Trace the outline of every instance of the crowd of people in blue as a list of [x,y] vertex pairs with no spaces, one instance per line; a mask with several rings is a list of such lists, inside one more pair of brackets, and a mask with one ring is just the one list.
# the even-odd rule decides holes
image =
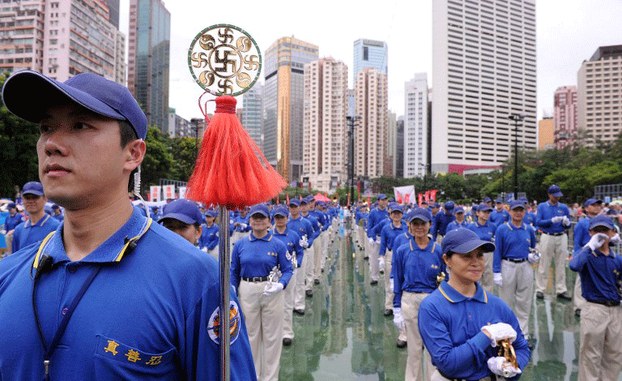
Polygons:
[[[218,212],[186,199],[171,200],[159,210],[132,205],[128,196],[128,181],[145,155],[146,116],[125,87],[93,74],[80,74],[63,83],[27,69],[8,77],[1,94],[7,108],[18,116],[41,125],[37,148],[40,181],[26,182],[15,199],[3,204],[3,258],[0,262],[0,332],[4,345],[0,346],[0,380],[102,379],[218,379],[220,373],[219,298],[222,289],[218,277],[220,231],[227,228],[231,237],[230,290],[231,380],[278,380],[281,350],[295,341],[293,314],[303,315],[332,255],[329,246],[342,230],[368,262],[371,286],[385,288],[384,316],[394,318],[396,346],[407,350],[405,380],[517,380],[529,362],[534,341],[527,325],[533,298],[542,299],[552,284],[554,298],[573,303],[581,322],[579,380],[617,380],[622,367],[620,289],[622,258],[615,252],[620,240],[616,223],[601,200],[586,199],[581,213],[561,202],[562,190],[550,184],[546,201],[531,205],[526,199],[510,200],[484,198],[478,205],[457,205],[452,201],[401,205],[378,193],[372,206],[363,201],[350,206],[316,200],[313,195],[294,197],[281,204],[259,204],[230,213],[228,226],[217,226]],[[566,289],[565,266],[580,274],[572,294]],[[28,104],[33,88],[41,99],[36,105]],[[574,229],[572,250],[568,251],[568,230]],[[552,263],[555,269],[553,279],[548,280]]]

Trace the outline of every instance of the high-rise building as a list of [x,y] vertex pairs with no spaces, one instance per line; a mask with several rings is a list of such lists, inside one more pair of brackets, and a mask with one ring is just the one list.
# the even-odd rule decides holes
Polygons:
[[353,59],[353,80],[355,84],[359,72],[366,68],[372,68],[383,74],[388,75],[388,48],[386,42],[366,39],[359,39],[354,42]]
[[514,122],[508,118],[512,113],[525,115],[518,128],[518,146],[522,149],[536,149],[536,19],[535,0],[507,0],[485,1],[455,0],[434,0],[433,5],[433,81],[434,87],[432,117],[432,172],[461,172],[465,170],[495,168],[512,155],[514,143]]
[[429,150],[428,143],[428,92],[427,75],[424,73],[417,73],[414,78],[405,84],[405,104],[404,127],[404,156],[403,161],[405,178],[419,177],[424,176],[427,167],[429,163],[427,159]]
[[288,182],[299,180],[302,173],[303,137],[304,65],[320,58],[318,46],[299,40],[293,37],[283,37],[274,42],[266,51],[264,63],[265,84],[264,89],[264,139],[263,143],[264,153],[267,159]]
[[167,135],[172,138],[181,137],[185,137],[196,138],[196,132],[191,122],[176,114],[176,110],[170,107],[168,116],[169,117]]
[[110,21],[109,8],[104,0],[82,1],[58,1],[43,0],[39,1],[4,1],[0,10],[0,71],[12,71],[24,69],[33,69],[60,81],[64,81],[77,74],[84,72],[92,72],[121,83],[125,83],[124,36]]
[[555,132],[554,119],[551,117],[545,117],[538,121],[538,150],[544,150],[551,149],[555,148]]
[[395,177],[400,178],[404,178],[404,120],[403,116],[400,116],[397,121],[396,130],[396,147],[395,164]]
[[556,148],[563,149],[564,147],[573,145],[577,137],[577,90],[576,86],[563,86],[556,89],[554,96],[554,139]]
[[171,17],[162,0],[130,0],[129,39],[128,70],[128,86],[145,112],[149,125],[158,127],[161,131],[166,132],[168,128],[169,91],[170,51],[170,35]]
[[622,45],[599,47],[590,59],[583,62],[578,72],[577,104],[578,108],[578,131],[586,135],[583,142],[593,146],[616,140],[622,130],[622,109],[620,105],[622,101]]
[[385,157],[384,176],[395,177],[396,172],[395,168],[396,166],[397,132],[397,117],[394,112],[388,111],[387,134],[387,151]]
[[387,150],[388,95],[387,75],[379,72],[375,69],[366,68],[359,72],[355,85],[355,106],[357,119],[355,130],[355,166],[354,170],[357,177],[374,178],[383,176],[385,157]]
[[120,0],[106,0],[106,3],[108,7],[109,11],[109,19],[110,23],[114,25],[116,29],[119,29],[120,21]]
[[348,109],[348,69],[345,63],[329,58],[323,58],[305,65],[304,70],[303,167],[302,177],[304,182],[309,181],[313,188],[325,192],[333,192],[339,183],[345,183],[348,178],[346,170],[348,159],[348,145],[346,120]]
[[243,106],[242,110],[242,114],[240,119],[243,126],[257,145],[259,149],[263,151],[262,135],[263,127],[263,85],[256,83],[251,89],[244,93],[242,101]]

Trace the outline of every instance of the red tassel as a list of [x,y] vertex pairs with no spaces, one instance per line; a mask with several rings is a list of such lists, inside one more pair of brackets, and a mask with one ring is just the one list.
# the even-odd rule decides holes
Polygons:
[[225,206],[230,209],[252,205],[272,199],[286,186],[286,182],[272,167],[236,117],[236,99],[230,96],[221,96],[216,99],[216,110],[206,129],[194,170],[189,181],[187,197],[207,205],[216,205]]

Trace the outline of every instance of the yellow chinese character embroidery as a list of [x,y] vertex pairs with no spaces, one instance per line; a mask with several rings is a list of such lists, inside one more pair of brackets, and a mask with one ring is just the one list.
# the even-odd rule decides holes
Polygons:
[[128,361],[136,363],[137,361],[141,360],[139,352],[132,349],[131,349],[124,355],[126,356]]
[[116,356],[118,353],[116,349],[119,345],[119,343],[118,343],[113,340],[107,340],[108,344],[104,349],[105,352],[109,352]]
[[151,357],[147,363],[146,361],[146,365],[151,365],[153,366],[158,365],[160,364],[162,360],[162,356],[160,355],[158,356],[151,356]]

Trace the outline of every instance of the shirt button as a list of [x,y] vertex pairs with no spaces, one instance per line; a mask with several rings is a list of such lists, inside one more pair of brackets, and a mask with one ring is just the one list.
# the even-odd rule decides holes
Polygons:
[[68,270],[70,273],[75,273],[77,270],[77,266],[70,266],[69,265]]
[[61,313],[64,317],[68,312],[70,310],[66,307],[64,307],[61,312]]

